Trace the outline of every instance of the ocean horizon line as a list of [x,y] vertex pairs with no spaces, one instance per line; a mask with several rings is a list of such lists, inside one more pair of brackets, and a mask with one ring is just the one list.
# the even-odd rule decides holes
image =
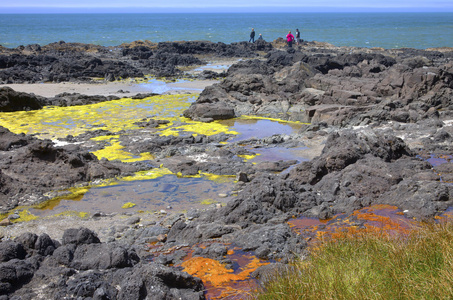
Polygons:
[[5,14],[111,14],[117,13],[140,14],[158,13],[161,14],[175,14],[212,13],[224,14],[239,13],[243,14],[278,13],[369,13],[453,13],[453,4],[452,7],[439,8],[435,7],[410,8],[406,7],[381,8],[377,7],[372,8],[368,7],[274,7],[221,7],[199,8],[162,8],[140,7],[116,7],[112,8],[98,7],[8,7],[0,8],[0,15]]
[[349,13],[320,12],[280,13],[275,12],[231,13],[158,13],[154,12],[128,13],[123,12],[109,13],[77,13],[73,12],[62,14],[3,14],[0,18],[0,44],[5,47],[16,47],[20,45],[37,44],[44,45],[58,41],[87,43],[108,46],[114,46],[138,40],[149,40],[155,42],[167,41],[204,40],[227,43],[249,40],[251,27],[266,40],[270,41],[286,36],[289,30],[300,29],[303,40],[325,42],[339,46],[398,48],[404,47],[422,49],[437,47],[451,47],[453,43],[453,22],[452,24],[453,13],[405,13],[370,12],[366,13],[349,12]]

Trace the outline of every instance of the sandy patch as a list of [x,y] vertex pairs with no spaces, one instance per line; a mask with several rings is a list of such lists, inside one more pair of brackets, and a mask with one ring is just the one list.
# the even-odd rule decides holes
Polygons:
[[130,83],[120,82],[98,83],[72,83],[68,82],[62,83],[48,83],[26,84],[8,84],[0,85],[0,88],[6,86],[7,86],[18,92],[33,93],[40,96],[47,97],[53,97],[61,93],[78,93],[86,95],[101,95],[106,96],[113,95],[121,98],[128,97],[141,93],[156,93],[160,94],[175,93],[200,93],[206,87],[218,82],[214,80],[198,80],[194,81],[185,81],[166,83],[159,81],[155,81],[151,83]]

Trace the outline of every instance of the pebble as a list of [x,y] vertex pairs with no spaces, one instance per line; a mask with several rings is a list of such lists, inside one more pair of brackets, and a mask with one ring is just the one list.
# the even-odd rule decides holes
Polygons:
[[165,242],[167,238],[168,237],[164,234],[159,234],[157,237],[157,241],[161,242]]
[[221,198],[225,198],[229,196],[228,195],[223,193],[221,193],[217,195]]
[[13,214],[9,216],[8,217],[9,220],[15,220],[21,218],[19,217],[21,216],[16,213]]
[[12,221],[11,223],[10,219],[6,218],[1,221],[0,222],[0,226],[7,226],[12,225]]
[[103,216],[101,212],[96,212],[91,216],[94,218],[99,218]]

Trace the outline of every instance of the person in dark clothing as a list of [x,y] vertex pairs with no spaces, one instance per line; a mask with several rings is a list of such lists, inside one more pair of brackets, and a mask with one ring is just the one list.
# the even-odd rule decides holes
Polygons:
[[253,27],[250,34],[250,37],[249,42],[253,42],[254,44],[255,38],[255,32]]
[[295,36],[296,40],[296,44],[299,45],[300,45],[301,40],[300,37],[300,33],[299,29],[296,29],[296,38]]
[[262,38],[262,34],[259,34],[258,40],[263,40],[264,42],[263,36]]

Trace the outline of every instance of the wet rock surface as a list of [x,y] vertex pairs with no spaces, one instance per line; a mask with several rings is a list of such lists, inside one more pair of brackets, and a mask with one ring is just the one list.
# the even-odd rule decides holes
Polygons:
[[[239,62],[229,69],[224,80],[205,89],[183,115],[204,122],[244,115],[254,115],[307,122],[298,133],[224,143],[230,136],[224,133],[211,136],[186,134],[178,136],[161,136],[148,131],[166,123],[157,116],[138,122],[139,130],[116,132],[124,149],[135,154],[150,152],[155,158],[147,163],[123,163],[97,159],[91,152],[94,146],[87,139],[106,133],[103,129],[65,138],[72,143],[85,142],[79,145],[54,146],[52,142],[31,136],[14,134],[0,127],[0,201],[4,211],[20,204],[36,203],[45,199],[44,194],[56,189],[86,183],[92,180],[125,175],[163,165],[174,173],[189,176],[202,172],[237,176],[236,195],[225,206],[163,215],[155,221],[147,223],[132,216],[120,226],[102,230],[102,239],[87,228],[67,229],[59,242],[46,234],[28,233],[0,243],[0,294],[26,299],[77,298],[108,299],[201,299],[205,297],[201,280],[185,273],[181,265],[189,256],[216,259],[233,269],[235,263],[229,260],[228,253],[234,246],[263,260],[276,260],[280,262],[257,270],[256,274],[277,268],[307,251],[307,237],[291,229],[287,221],[296,216],[314,217],[323,220],[376,204],[389,204],[400,208],[406,217],[428,221],[453,205],[453,169],[449,160],[434,167],[427,160],[432,155],[451,155],[453,78],[453,51],[402,49],[393,50],[345,48],[309,43],[295,49],[278,49],[270,44],[244,43],[228,45],[199,42],[176,43],[142,44],[123,46],[121,50],[94,46],[59,43],[40,48],[32,46],[12,50],[0,57],[1,77],[16,83],[15,74],[26,73],[30,83],[40,77],[22,69],[13,62],[25,60],[25,51],[47,62],[45,66],[61,70],[51,54],[60,51],[69,57],[96,55],[88,65],[94,72],[53,75],[54,80],[82,79],[110,73],[115,78],[126,75],[111,67],[129,63],[135,68],[124,68],[131,74],[146,67],[164,74],[177,74],[171,66],[197,64],[193,55],[260,57]],[[286,161],[251,163],[239,156],[253,155],[252,147],[290,147],[310,146],[316,140],[324,147],[311,161]],[[0,102],[5,111],[37,109],[33,105],[66,105],[91,103],[87,96],[67,94],[52,99],[17,93],[9,89],[0,89]],[[162,67],[157,61],[175,61],[170,67]],[[103,57],[111,51],[115,53],[109,64]],[[258,56],[257,51],[266,52],[265,56]],[[96,218],[107,218],[100,213]]]

